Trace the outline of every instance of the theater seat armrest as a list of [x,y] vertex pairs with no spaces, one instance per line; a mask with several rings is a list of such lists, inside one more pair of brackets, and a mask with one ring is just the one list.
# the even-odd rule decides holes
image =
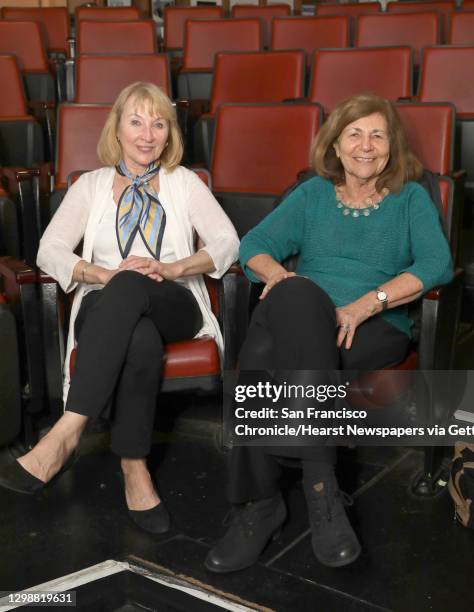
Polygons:
[[418,352],[419,356],[418,362],[420,370],[447,370],[452,369],[454,362],[454,352],[461,307],[463,271],[457,268],[453,280],[448,284],[431,290],[423,297],[419,348]]
[[36,283],[38,279],[38,275],[36,270],[24,261],[10,256],[6,256],[4,257],[0,257],[0,277],[1,275],[5,283],[14,283],[18,285],[28,284],[32,284]]
[[453,284],[456,286],[460,281],[461,283],[465,272],[461,268],[457,268],[454,273],[453,280],[449,284],[433,288],[426,293],[423,297],[424,300],[433,300],[438,301],[451,293]]
[[70,37],[67,39],[67,43],[69,47],[69,58],[74,59],[76,55],[76,41],[75,37]]
[[454,170],[450,172],[449,172],[448,176],[454,180],[459,180],[464,179],[467,173],[465,169],[457,169],[459,170]]
[[38,281],[42,284],[47,284],[52,283],[57,284],[57,281],[45,272],[39,269],[38,274]]
[[[54,159],[54,152],[56,132],[56,102],[30,101],[29,100],[28,105],[33,115],[39,122],[44,124],[46,127],[48,146],[48,159]],[[58,92],[58,99],[63,101],[62,93],[60,97]]]
[[245,276],[243,270],[238,262],[234,262],[236,263],[232,264],[228,271],[227,270],[226,274],[235,274],[239,276]]
[[222,329],[224,340],[224,369],[227,370],[236,368],[238,355],[247,331],[249,311],[248,309],[249,301],[250,284],[248,280],[245,276],[239,264],[235,263],[229,269],[223,277],[221,282],[222,288],[219,295]]

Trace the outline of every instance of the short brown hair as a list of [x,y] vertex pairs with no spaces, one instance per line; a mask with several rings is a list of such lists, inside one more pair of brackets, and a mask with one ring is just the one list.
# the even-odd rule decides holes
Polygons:
[[151,112],[164,118],[169,123],[169,130],[168,145],[164,150],[160,158],[161,163],[167,170],[172,170],[179,165],[183,155],[183,144],[175,109],[171,101],[161,88],[151,83],[143,82],[135,82],[122,90],[115,101],[104,126],[97,147],[97,154],[102,163],[113,166],[118,164],[122,156],[121,146],[117,140],[117,130],[126,102],[133,96],[138,106],[148,103]]
[[421,176],[423,168],[420,162],[410,150],[406,134],[396,109],[390,101],[370,93],[362,93],[343,100],[334,109],[317,134],[311,150],[311,164],[317,174],[337,184],[344,183],[344,169],[333,146],[346,126],[359,119],[375,113],[380,113],[387,122],[390,151],[389,159],[386,166],[376,181],[376,188],[379,192],[386,187],[392,192],[398,192],[406,182],[417,179]]

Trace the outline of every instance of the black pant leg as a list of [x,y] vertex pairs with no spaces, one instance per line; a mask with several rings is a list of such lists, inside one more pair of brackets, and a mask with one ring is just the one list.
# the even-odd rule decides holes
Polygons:
[[314,370],[339,369],[339,354],[335,343],[336,337],[336,321],[334,305],[326,293],[315,283],[303,277],[292,277],[279,283],[272,289],[264,300],[258,304],[253,314],[246,338],[240,353],[239,360],[241,370]]
[[117,456],[129,458],[142,458],[149,454],[152,442],[153,428],[160,382],[160,377],[164,352],[164,345],[160,334],[151,320],[147,317],[142,317],[138,322],[133,332],[123,367],[119,379],[113,401],[111,424],[111,449]]
[[[270,369],[276,377],[292,370],[306,370],[321,371],[322,381],[311,381],[317,384],[327,384],[326,376],[329,371],[339,369],[339,355],[336,345],[336,322],[334,305],[326,293],[311,281],[302,277],[293,277],[277,284],[255,310],[239,359],[241,372],[259,370],[264,377]],[[277,456],[289,456],[332,465],[335,461],[335,448],[322,446],[294,447],[237,446],[232,449],[229,459],[229,477],[227,495],[230,502],[234,504],[273,496],[277,493],[280,471]]]
[[123,272],[116,275],[104,289],[86,295],[76,320],[76,334],[78,341],[76,368],[72,381],[66,409],[97,418],[115,394],[114,410],[112,417],[112,449],[121,456],[132,457],[142,457],[149,453],[163,353],[163,342],[176,341],[193,337],[202,326],[202,317],[196,301],[192,293],[179,284],[167,281],[159,283],[135,272]]
[[376,316],[367,320],[357,328],[351,349],[340,348],[341,369],[348,370],[374,370],[386,368],[401,362],[406,356],[411,343],[409,336],[386,321],[380,316]]
[[[292,278],[277,284],[255,311],[241,354],[241,369],[282,369],[329,370],[333,369],[366,370],[380,369],[401,362],[406,355],[410,342],[408,336],[377,316],[367,320],[357,329],[351,350],[336,347],[335,308],[326,293],[311,282],[301,278]],[[336,446],[267,447],[244,446],[232,448],[229,462],[228,500],[233,504],[273,496],[278,490],[279,469],[276,455],[302,458],[306,471],[311,472],[311,463],[333,465],[336,460]],[[313,284],[316,289],[309,287],[308,283]],[[281,329],[282,322],[286,327]]]

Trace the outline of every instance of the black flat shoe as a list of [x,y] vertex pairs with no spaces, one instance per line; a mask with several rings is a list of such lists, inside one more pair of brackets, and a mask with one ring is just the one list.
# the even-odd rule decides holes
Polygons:
[[76,459],[76,454],[74,451],[61,469],[47,482],[40,480],[29,472],[15,459],[0,470],[0,486],[13,491],[24,494],[35,494],[57,479],[72,466]]
[[142,511],[128,510],[129,515],[136,525],[151,534],[163,534],[170,530],[170,516],[162,500],[160,503],[151,509]]
[[16,460],[15,460],[2,469],[0,473],[0,486],[13,491],[24,494],[33,494],[39,491],[45,487],[47,483],[37,478],[30,473]]

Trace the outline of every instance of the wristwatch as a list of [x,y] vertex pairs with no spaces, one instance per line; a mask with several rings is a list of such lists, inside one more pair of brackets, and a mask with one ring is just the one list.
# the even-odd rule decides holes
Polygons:
[[388,297],[385,291],[380,288],[378,288],[374,291],[376,291],[376,297],[382,306],[382,310],[386,310],[388,306]]

